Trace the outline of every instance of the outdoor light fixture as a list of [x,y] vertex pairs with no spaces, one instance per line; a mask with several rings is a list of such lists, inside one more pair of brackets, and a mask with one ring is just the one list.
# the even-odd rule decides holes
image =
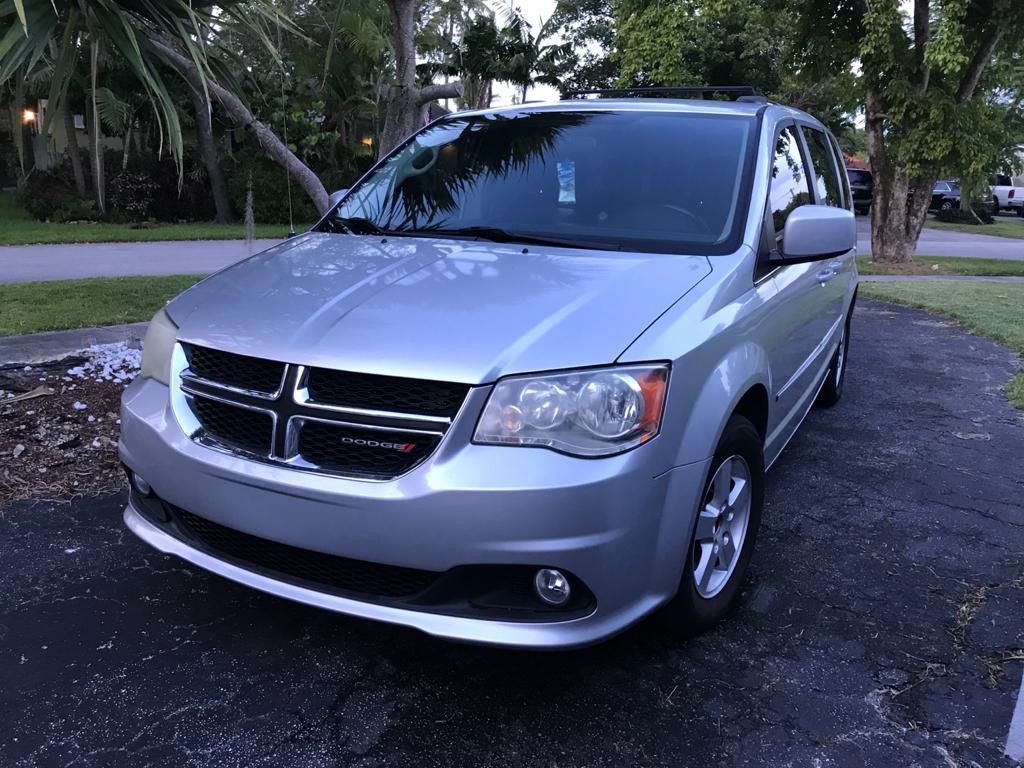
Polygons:
[[32,123],[36,120],[37,116],[36,112],[30,109],[23,109],[23,122],[26,124]]

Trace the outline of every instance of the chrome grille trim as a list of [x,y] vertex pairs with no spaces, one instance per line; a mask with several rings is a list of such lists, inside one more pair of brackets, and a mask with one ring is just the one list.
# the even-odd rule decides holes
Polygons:
[[[195,442],[220,452],[281,467],[322,475],[367,482],[386,482],[402,476],[423,463],[438,450],[454,419],[430,415],[330,405],[312,400],[305,384],[310,369],[303,365],[282,363],[284,371],[277,392],[272,395],[266,392],[240,388],[198,376],[189,368],[185,355],[181,354],[175,377],[178,391],[192,421],[200,426],[189,428],[179,413],[179,421]],[[300,431],[306,422],[314,422],[342,429],[373,431],[385,435],[423,436],[437,441],[433,448],[423,447],[429,452],[395,474],[379,476],[351,467],[348,472],[320,466],[306,459],[300,452]],[[271,443],[266,453],[256,452],[217,438],[204,427],[194,402],[201,398],[267,415],[271,417]],[[460,413],[473,389],[468,388],[467,395],[459,406]],[[370,446],[366,450],[387,450]]]
[[210,387],[229,393],[273,401],[279,398],[284,390],[284,383],[287,376],[287,366],[285,366],[284,373],[276,391],[271,394],[260,390],[250,390],[229,385],[196,375],[190,368],[186,368],[180,375],[183,389],[189,392],[189,384]]

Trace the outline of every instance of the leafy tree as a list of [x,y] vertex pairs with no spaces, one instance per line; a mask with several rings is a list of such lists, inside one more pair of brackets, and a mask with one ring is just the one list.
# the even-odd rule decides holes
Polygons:
[[872,254],[877,261],[909,262],[927,213],[934,181],[945,174],[969,179],[988,174],[1008,148],[1013,128],[1005,97],[1006,71],[991,63],[1018,58],[1024,41],[1024,17],[1010,0],[914,0],[910,19],[903,14],[899,0],[796,0],[801,25],[800,44],[808,70],[828,71],[860,65],[863,87],[868,154],[876,183],[872,222]]
[[461,101],[461,106],[468,109],[480,109],[491,105],[493,81],[502,79],[503,56],[501,36],[493,17],[481,16],[470,21],[461,40],[457,46],[452,68],[461,75],[464,91]]
[[935,179],[945,174],[976,180],[1006,162],[1021,108],[1018,71],[1024,38],[1024,18],[1013,0],[914,0],[910,18],[904,17],[901,0],[620,0],[613,6],[619,31],[613,47],[623,85],[676,85],[690,83],[747,84],[818,115],[838,134],[856,138],[849,115],[864,107],[867,148],[876,183],[871,248],[878,261],[909,261],[926,215]]
[[106,51],[114,51],[123,60],[148,99],[173,156],[181,167],[183,147],[179,108],[164,77],[167,65],[176,70],[194,89],[213,96],[238,124],[246,126],[269,155],[287,169],[322,210],[328,199],[320,180],[264,125],[257,120],[238,97],[225,62],[232,60],[235,51],[224,44],[223,31],[236,27],[250,30],[271,51],[270,28],[287,24],[272,0],[164,0],[160,2],[139,2],[135,0],[5,0],[0,3],[0,80],[25,77],[55,43],[57,49],[50,92],[51,115],[59,110],[75,75],[75,63],[83,56],[88,62],[94,185],[99,209],[104,210],[102,154],[99,150],[99,111],[97,97],[101,66]]
[[550,21],[562,43],[558,56],[547,75],[549,80],[556,81],[563,94],[575,90],[610,88],[619,78],[618,60],[611,55],[615,39],[615,22],[611,0],[559,0]]
[[713,84],[718,85],[747,84],[768,95],[782,91],[784,60],[794,21],[787,4],[773,0],[622,0],[614,6],[618,29],[614,54],[620,68],[620,85],[648,86]]

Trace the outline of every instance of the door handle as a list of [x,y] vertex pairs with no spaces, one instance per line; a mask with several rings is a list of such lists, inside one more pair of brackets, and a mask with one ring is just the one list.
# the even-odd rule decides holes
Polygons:
[[841,262],[833,261],[829,265],[818,272],[816,276],[819,282],[824,283],[832,279],[838,275],[842,266]]
[[818,281],[823,284],[834,278],[838,273],[830,266],[819,271],[816,276]]

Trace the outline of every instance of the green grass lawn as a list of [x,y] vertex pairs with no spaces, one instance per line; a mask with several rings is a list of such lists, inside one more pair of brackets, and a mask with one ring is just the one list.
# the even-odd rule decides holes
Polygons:
[[[244,239],[244,229],[242,224],[217,224],[206,222],[178,224],[167,223],[156,225],[152,228],[133,228],[128,225],[104,222],[94,223],[66,224],[37,221],[15,205],[14,192],[0,192],[0,245],[106,242],[143,242],[167,240],[203,240]],[[254,230],[256,238],[283,239],[287,234],[288,226],[284,224],[263,225],[259,223]],[[309,224],[296,224],[296,230],[300,232],[309,228]]]
[[956,257],[938,257],[916,256],[910,264],[892,265],[872,262],[870,256],[857,256],[857,263],[860,274],[867,275],[966,275],[989,276],[1024,276],[1024,259],[1018,260],[970,258]]
[[976,234],[996,236],[1010,238],[1024,239],[1024,219],[1016,220],[1004,217],[997,217],[994,223],[987,225],[976,225],[940,222],[931,217],[927,220],[925,226],[931,229],[954,231]]
[[168,300],[200,279],[202,275],[173,275],[175,276],[106,278],[5,284],[0,283],[0,336],[147,321]]
[[[1024,285],[1004,283],[950,282],[902,282],[898,283],[865,283],[860,286],[860,296],[921,308],[951,317],[976,333],[990,338],[1024,356]],[[1015,407],[1024,409],[1024,369],[1007,384],[1007,396]]]

